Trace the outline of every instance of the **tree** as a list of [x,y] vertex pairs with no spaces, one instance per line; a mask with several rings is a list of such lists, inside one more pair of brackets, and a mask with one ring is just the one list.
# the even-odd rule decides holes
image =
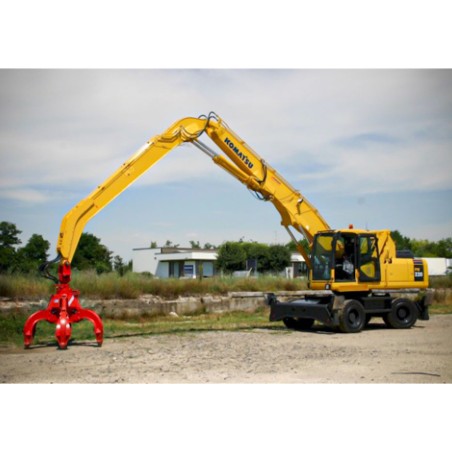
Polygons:
[[217,259],[217,267],[222,270],[228,272],[236,271],[245,269],[245,262],[248,260],[256,260],[257,264],[257,270],[262,273],[267,272],[280,272],[286,267],[290,265],[290,259],[291,257],[289,249],[283,245],[268,245],[260,243],[239,241],[240,242],[226,242],[219,247]]
[[15,246],[20,244],[21,242],[18,236],[22,231],[18,230],[15,224],[6,221],[2,221],[0,224],[0,272],[5,272],[13,268],[16,264],[17,255],[16,251]]
[[179,244],[172,244],[174,243],[170,240],[166,240],[165,245],[163,246],[168,247],[176,248],[179,247]]
[[244,269],[244,264],[247,256],[245,251],[240,243],[234,242],[225,242],[219,247],[216,264],[218,268],[226,272],[231,272]]
[[94,269],[99,273],[107,272],[112,270],[111,257],[112,253],[105,245],[101,244],[99,238],[90,233],[82,233],[76,252],[72,261],[72,266],[80,270]]
[[48,260],[48,251],[50,247],[50,243],[41,236],[43,235],[33,234],[30,238],[25,246],[17,251],[17,255],[16,268],[23,272],[30,272],[38,269],[40,264]]
[[441,257],[444,257],[449,259],[452,258],[452,238],[445,238],[447,239],[442,239],[437,242],[437,255]]
[[113,259],[113,267],[115,271],[116,272],[117,272],[119,276],[123,276],[132,268],[131,263],[125,264],[123,260],[122,261],[122,257],[117,255]]
[[[303,239],[298,241],[298,245],[303,247],[303,248],[308,255],[310,254],[310,248],[309,243],[304,237]],[[291,253],[292,252],[298,252],[298,250],[297,245],[293,242],[295,241],[290,241],[285,245]]]
[[6,221],[2,221],[0,224],[0,248],[4,248],[7,247],[12,248],[16,245],[21,244],[21,240],[17,237],[23,231],[18,230],[15,224]]
[[411,245],[411,249],[414,255],[418,257],[437,257],[436,243],[423,239],[424,240],[410,239]]
[[396,249],[401,250],[412,250],[412,245],[411,240],[407,237],[402,235],[398,230],[395,230],[390,233],[392,238],[395,243],[396,247]]
[[287,247],[283,245],[270,245],[268,252],[268,270],[274,272],[279,272],[283,270],[290,265],[291,261],[291,254]]
[[42,235],[37,234],[33,234],[30,238],[26,245],[22,248],[25,258],[30,260],[39,262],[43,262],[48,260],[48,252],[50,247],[50,243],[42,237]]
[[151,241],[150,247],[151,249],[155,249],[158,248],[157,242],[153,241]]
[[199,241],[195,241],[191,240],[189,242],[191,246],[192,249],[201,249],[201,247]]
[[239,242],[246,253],[246,260],[255,260],[257,265],[256,271],[260,272],[264,272],[268,271],[269,263],[269,246],[265,244],[254,242]]

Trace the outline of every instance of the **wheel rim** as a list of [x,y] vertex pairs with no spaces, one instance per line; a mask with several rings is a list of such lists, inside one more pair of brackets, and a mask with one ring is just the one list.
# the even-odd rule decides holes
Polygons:
[[356,300],[351,299],[346,301],[345,305],[339,317],[339,328],[342,332],[347,333],[356,333],[362,330],[364,326],[366,317],[364,309],[360,302]]
[[349,312],[348,319],[351,326],[355,327],[359,326],[360,322],[360,316],[357,310],[352,310]]
[[396,314],[399,321],[405,324],[409,322],[411,317],[409,309],[408,309],[404,306],[403,306],[398,309]]

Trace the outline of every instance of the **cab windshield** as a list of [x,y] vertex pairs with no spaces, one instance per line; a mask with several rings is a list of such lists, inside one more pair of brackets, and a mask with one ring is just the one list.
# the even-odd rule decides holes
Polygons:
[[312,279],[326,281],[333,280],[337,282],[351,282],[356,280],[368,282],[377,282],[381,280],[381,276],[377,238],[375,234],[368,233],[356,234],[344,232],[336,233],[322,233],[315,236],[311,258],[312,266]]
[[315,239],[311,259],[312,264],[313,280],[329,280],[331,277],[331,270],[333,269],[334,261],[333,247],[334,241],[334,234],[320,234],[315,237]]

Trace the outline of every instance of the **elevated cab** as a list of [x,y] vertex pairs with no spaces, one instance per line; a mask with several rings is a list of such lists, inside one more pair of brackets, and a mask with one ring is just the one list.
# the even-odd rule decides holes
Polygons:
[[332,290],[336,292],[366,292],[377,289],[400,289],[415,288],[422,289],[428,287],[428,274],[427,263],[421,259],[416,259],[411,256],[397,257],[394,243],[390,235],[390,231],[372,231],[348,229],[333,231],[327,231],[316,234],[314,238],[311,256],[312,267],[310,271],[310,288],[316,290]]

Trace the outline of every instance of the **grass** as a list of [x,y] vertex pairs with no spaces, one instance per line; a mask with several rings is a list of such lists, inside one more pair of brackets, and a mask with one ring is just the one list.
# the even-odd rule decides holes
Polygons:
[[[194,316],[171,317],[169,316],[155,317],[151,320],[146,318],[129,321],[103,319],[104,329],[104,339],[119,337],[152,335],[159,334],[176,334],[200,331],[215,331],[224,330],[228,331],[245,330],[255,328],[276,328],[282,326],[278,323],[271,323],[268,319],[268,308],[262,308],[253,313],[243,312],[238,311],[220,314],[202,314]],[[0,316],[0,344],[22,346],[24,341],[22,331],[27,315],[10,315],[8,316]],[[55,334],[55,325],[45,322],[38,322],[33,345],[41,345],[51,343],[56,343]],[[92,324],[88,321],[83,321],[73,325],[72,339],[76,341],[95,341]]]
[[[302,280],[289,280],[285,278],[266,276],[255,278],[214,277],[201,280],[185,279],[157,279],[146,275],[130,272],[120,278],[115,272],[98,275],[94,272],[88,271],[86,272],[74,272],[71,286],[79,290],[83,298],[98,299],[135,299],[144,294],[151,294],[167,299],[172,299],[182,296],[196,295],[208,293],[215,294],[226,294],[232,291],[260,291],[301,290],[306,288],[306,282]],[[0,296],[15,299],[23,299],[30,300],[48,298],[54,291],[54,285],[49,281],[37,276],[15,275],[9,275],[1,274],[0,279]]]
[[430,277],[429,284],[431,288],[447,288],[451,289],[452,287],[452,273],[446,276],[436,276]]
[[37,299],[49,296],[52,291],[53,287],[48,281],[43,278],[33,275],[15,274],[11,275],[7,274],[0,274],[0,296],[15,299],[25,298],[30,299]]
[[[97,299],[135,299],[144,294],[151,294],[167,299],[174,299],[180,296],[198,295],[207,293],[220,295],[239,291],[262,292],[303,290],[307,288],[306,280],[294,279],[290,280],[282,277],[264,276],[252,278],[215,277],[201,280],[185,279],[157,279],[147,275],[130,272],[121,277],[114,273],[107,273],[98,275],[93,271],[78,272],[74,271],[71,286],[76,289],[80,290],[82,298]],[[54,291],[53,283],[39,276],[15,274],[11,275],[0,274],[0,296],[15,299],[36,300],[48,298]],[[452,288],[452,275],[439,277],[432,277],[429,284],[433,288]],[[438,298],[437,302],[442,302]]]
[[438,304],[434,303],[429,309],[430,314],[452,314],[452,303],[444,304]]
[[[108,340],[114,338],[163,334],[179,334],[204,331],[237,331],[250,330],[256,328],[270,328],[276,330],[285,330],[281,322],[269,322],[269,308],[263,307],[252,313],[237,311],[219,314],[203,314],[177,317],[167,316],[155,317],[151,319],[147,318],[138,318],[134,321],[126,320],[103,319],[104,329],[104,339]],[[23,347],[23,337],[22,330],[27,318],[26,314],[14,314],[6,316],[0,316],[0,345]],[[45,322],[38,322],[33,345],[41,345],[52,344],[57,345],[55,337],[55,325]],[[86,320],[73,325],[72,340],[77,341],[87,341],[95,343],[92,323]],[[430,314],[434,315],[441,314],[452,314],[452,303],[433,305],[430,309]]]

